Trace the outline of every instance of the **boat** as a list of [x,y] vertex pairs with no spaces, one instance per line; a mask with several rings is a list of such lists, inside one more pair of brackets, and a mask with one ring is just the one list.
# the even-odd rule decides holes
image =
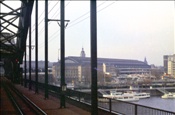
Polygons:
[[[133,95],[120,92],[114,91],[110,91],[110,94],[107,93],[103,91],[99,91],[102,95],[103,98],[114,99],[115,100],[128,101],[139,101],[139,98]],[[99,99],[99,101],[108,101],[105,99],[103,100]]]
[[132,95],[138,98],[149,98],[150,97],[150,93],[142,92],[128,92],[123,94]]
[[110,94],[111,95],[115,96],[118,95],[122,95],[123,93],[122,92],[112,91],[111,89]]
[[139,98],[149,98],[150,97],[150,93],[142,92],[140,93],[134,93],[134,97],[135,96]]
[[107,98],[98,98],[98,101],[101,102],[109,102],[109,99]]
[[113,96],[114,95],[109,94],[102,90],[97,91],[100,93],[102,97],[107,98],[111,98],[112,100]]
[[163,93],[165,94],[161,96],[161,98],[166,99],[171,99],[175,98],[175,93],[174,93],[168,92],[170,93]]
[[132,94],[125,93],[114,91],[110,91],[110,93],[113,97],[112,98],[116,100],[126,101],[130,101],[128,102],[133,101],[140,101],[138,100],[140,99]]
[[106,94],[102,96],[104,97],[111,98],[112,99],[116,97],[120,96],[124,93],[115,91],[110,91],[110,94]]
[[131,102],[135,101],[139,101],[139,98],[132,95],[129,95],[123,94],[119,96],[116,96],[112,99],[123,101]]

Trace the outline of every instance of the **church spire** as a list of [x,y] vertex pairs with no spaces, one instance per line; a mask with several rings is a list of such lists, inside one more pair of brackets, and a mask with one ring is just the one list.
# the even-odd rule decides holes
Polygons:
[[85,52],[83,47],[82,50],[80,54],[80,57],[85,57]]
[[144,63],[148,64],[146,57],[144,59]]

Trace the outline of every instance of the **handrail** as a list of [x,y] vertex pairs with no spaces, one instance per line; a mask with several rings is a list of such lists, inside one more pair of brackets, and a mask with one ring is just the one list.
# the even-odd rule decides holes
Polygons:
[[[150,109],[147,111],[152,112],[150,111],[155,111],[156,113],[164,113],[170,115],[175,115],[175,112],[170,111],[157,108],[147,106],[133,103],[129,102],[128,102],[117,100],[112,99],[108,98],[104,98],[109,100],[108,102],[105,102],[109,105],[107,106],[109,107],[105,108],[99,105],[98,109],[99,108],[100,109],[104,108],[103,110],[107,111],[107,109],[109,113],[117,114],[121,114],[123,115],[127,113],[123,113],[119,111],[116,111],[112,109],[112,104],[113,106],[114,101],[119,103],[124,104],[129,107],[130,106],[132,114],[135,115],[140,115],[138,114],[139,112],[139,108],[141,107],[145,109]],[[69,89],[67,89],[66,93],[65,93],[68,98],[74,100],[78,101],[78,102],[86,104],[83,102],[89,103],[89,104],[91,103],[87,101],[83,101],[81,97],[86,96],[85,98],[90,98],[90,94],[82,92]],[[51,91],[59,94],[60,92],[60,87],[52,85],[48,85],[49,91]],[[44,85],[43,83],[39,83],[40,86]],[[99,98],[103,98],[105,97],[98,96]],[[32,81],[32,84],[36,83],[34,82],[36,81]],[[151,115],[155,115],[154,113],[152,114],[148,114]],[[165,114],[161,114],[163,115]]]

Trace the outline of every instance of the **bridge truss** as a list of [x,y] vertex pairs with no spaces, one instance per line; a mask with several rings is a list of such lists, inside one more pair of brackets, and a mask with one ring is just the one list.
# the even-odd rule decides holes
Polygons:
[[[31,20],[31,15],[33,7],[34,1],[35,0],[31,0],[11,1],[7,1],[3,0],[1,1],[0,2],[0,6],[1,10],[0,15],[0,55],[1,53],[0,59],[4,64],[4,69],[9,73],[6,73],[6,75],[13,76],[13,78],[15,78],[15,74],[19,73],[19,66],[22,62],[24,53],[25,53],[26,49],[26,43],[27,35]],[[17,6],[17,4],[18,2],[19,6]],[[13,7],[16,6],[18,7],[15,8]]]

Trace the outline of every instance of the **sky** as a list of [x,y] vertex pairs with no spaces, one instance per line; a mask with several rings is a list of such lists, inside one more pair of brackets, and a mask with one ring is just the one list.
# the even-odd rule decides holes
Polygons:
[[[144,61],[145,56],[149,64],[153,64],[157,66],[163,66],[163,55],[170,55],[175,54],[175,31],[174,29],[175,25],[174,21],[175,11],[174,1],[97,1],[97,51],[98,57],[106,58],[127,59],[131,59]],[[80,52],[83,47],[87,56],[85,57],[90,57],[90,1],[71,1],[67,0],[65,3],[65,19],[70,21],[65,29],[65,56],[80,56]],[[56,62],[60,56],[60,27],[57,22],[49,22],[49,33],[48,48],[49,46],[48,57],[49,61]],[[44,60],[44,38],[44,1],[40,1],[39,4],[39,53],[39,60]],[[60,1],[49,1],[49,19],[60,19]],[[35,45],[35,7],[34,5],[32,16],[32,44]],[[32,50],[32,60],[36,59],[35,58],[35,49]]]

